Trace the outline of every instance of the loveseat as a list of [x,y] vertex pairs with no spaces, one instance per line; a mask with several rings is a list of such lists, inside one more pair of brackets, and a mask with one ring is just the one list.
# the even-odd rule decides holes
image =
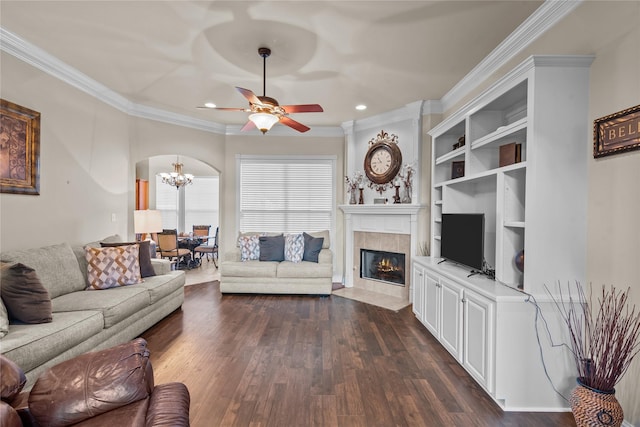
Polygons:
[[[22,266],[23,273],[28,275],[31,268],[39,280],[48,293],[50,300],[50,318],[34,324],[14,322],[8,325],[8,332],[0,330],[0,352],[23,369],[28,380],[27,389],[31,386],[36,377],[50,367],[86,352],[110,347],[131,340],[180,307],[184,300],[185,275],[183,271],[172,271],[168,260],[150,259],[151,276],[144,277],[140,283],[103,289],[86,290],[89,286],[87,251],[84,247],[99,248],[110,243],[117,246],[124,240],[115,235],[102,241],[73,246],[67,243],[31,249],[0,253],[3,265]],[[134,248],[139,245],[131,245],[124,248]],[[0,285],[6,289],[4,280]]]
[[60,427],[69,425],[80,426],[142,426],[146,427],[161,426],[184,427],[189,426],[189,415],[190,397],[188,389],[183,383],[173,382],[155,385],[153,372],[145,339],[140,338],[100,351],[86,353],[52,367],[39,376],[30,392],[22,392],[26,379],[22,370],[10,360],[0,354],[0,383],[2,392],[0,406],[0,425],[4,427],[36,427],[41,426]]
[[[287,239],[293,235],[282,235],[275,233],[245,232],[239,234],[236,247],[232,250],[224,253],[220,268],[220,289],[222,293],[292,294],[330,295],[332,291],[333,259],[328,231],[303,233],[302,259],[287,260],[287,256],[281,257],[278,245],[276,251],[270,243],[271,238],[277,238],[281,237]],[[269,252],[265,258],[265,249]]]

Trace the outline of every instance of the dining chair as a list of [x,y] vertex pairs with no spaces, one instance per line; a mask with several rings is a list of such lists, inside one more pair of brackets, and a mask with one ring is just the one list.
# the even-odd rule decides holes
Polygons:
[[158,234],[158,251],[160,254],[161,258],[166,258],[175,263],[177,269],[181,264],[181,260],[188,268],[191,255],[191,250],[184,248],[180,248],[178,245],[178,239],[177,230],[166,230],[166,229],[159,233]]
[[[210,245],[209,242],[210,238],[207,239],[207,243],[199,246],[194,249],[194,253],[199,254],[200,261],[204,253],[205,254],[208,262],[210,254],[216,268],[218,268],[218,242],[219,226],[216,229],[215,235],[213,238],[213,244]],[[196,226],[194,226],[194,237],[196,234]]]

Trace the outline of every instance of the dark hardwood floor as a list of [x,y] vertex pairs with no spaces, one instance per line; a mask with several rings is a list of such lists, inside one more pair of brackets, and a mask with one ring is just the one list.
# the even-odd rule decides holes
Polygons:
[[186,286],[184,306],[143,334],[149,346],[157,383],[180,381],[188,386],[191,396],[191,425],[195,427],[216,426],[479,426],[575,426],[571,413],[504,413],[481,389],[415,318],[409,307],[397,312],[338,297],[221,295],[217,283]]

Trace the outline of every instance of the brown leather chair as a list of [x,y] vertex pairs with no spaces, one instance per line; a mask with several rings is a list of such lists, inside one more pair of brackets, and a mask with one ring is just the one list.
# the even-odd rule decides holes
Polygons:
[[184,384],[175,382],[154,386],[153,372],[145,339],[140,338],[105,350],[84,354],[55,366],[44,372],[36,381],[31,391],[19,393],[26,381],[22,369],[0,354],[2,394],[2,402],[0,406],[0,425],[11,427],[33,427],[44,426],[59,427],[71,425],[83,427],[88,426],[110,427],[117,426],[189,426],[189,414],[190,398],[188,390]]

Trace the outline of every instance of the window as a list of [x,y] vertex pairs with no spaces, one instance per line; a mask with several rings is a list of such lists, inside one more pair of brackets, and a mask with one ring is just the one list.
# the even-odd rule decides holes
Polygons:
[[308,231],[333,230],[334,214],[334,197],[335,158],[317,157],[253,157],[239,156],[238,162],[239,178],[239,230],[245,231],[283,232],[288,233]]
[[210,235],[213,235],[218,224],[219,212],[219,177],[195,177],[192,184],[185,187],[185,213],[184,217],[185,231],[191,231],[194,225],[211,225]]
[[214,233],[218,225],[219,211],[219,177],[194,177],[192,184],[182,187],[178,190],[174,187],[162,183],[162,179],[156,176],[156,208],[162,212],[163,228],[189,232],[193,229],[193,225],[211,225],[210,234]]

